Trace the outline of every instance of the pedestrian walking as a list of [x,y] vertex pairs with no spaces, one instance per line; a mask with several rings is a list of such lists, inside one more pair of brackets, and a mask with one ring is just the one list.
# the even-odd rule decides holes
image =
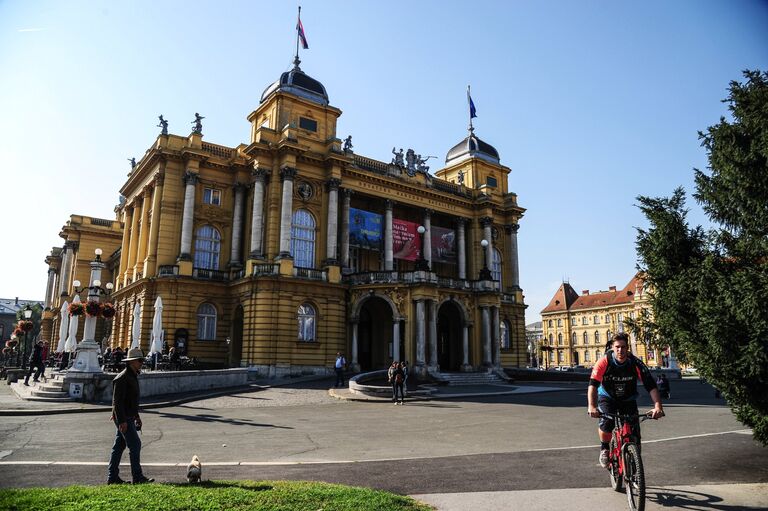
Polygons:
[[133,484],[152,483],[154,479],[145,477],[140,462],[141,440],[138,433],[142,427],[142,423],[139,413],[140,390],[138,379],[144,359],[143,352],[139,347],[128,350],[128,356],[123,359],[126,363],[126,368],[113,379],[113,396],[111,420],[115,423],[117,429],[109,463],[107,484],[121,484],[126,483],[119,476],[119,466],[122,455],[127,446],[129,451],[132,479]]
[[40,341],[34,345],[33,351],[29,358],[29,368],[24,383],[25,386],[29,386],[29,379],[34,371],[35,375],[33,379],[34,382],[39,382],[40,376],[44,373],[45,367],[43,361],[43,356],[44,342]]
[[399,363],[395,363],[395,367],[393,373],[392,379],[393,383],[393,400],[394,404],[398,405],[398,392],[400,397],[399,404],[402,405],[404,404],[404,373],[402,365]]
[[337,352],[335,363],[336,381],[334,387],[344,387],[344,370],[346,365],[346,361],[344,356],[339,352]]
[[409,375],[409,369],[408,362],[407,360],[402,363],[402,367],[404,374],[404,379],[403,383],[404,395],[406,396],[408,395],[407,382]]

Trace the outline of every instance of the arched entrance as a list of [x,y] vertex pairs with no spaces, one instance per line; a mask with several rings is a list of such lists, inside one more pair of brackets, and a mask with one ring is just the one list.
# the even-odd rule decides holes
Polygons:
[[463,354],[462,323],[463,313],[460,307],[454,301],[446,301],[440,307],[438,311],[437,326],[437,354],[438,364],[441,371],[459,371],[463,360]]
[[389,303],[381,298],[374,296],[365,300],[360,309],[358,327],[358,362],[362,371],[386,368],[390,363],[393,351],[392,341],[393,335],[392,309]]
[[234,313],[232,324],[232,330],[228,350],[228,367],[240,367],[242,357],[243,331],[243,320],[244,314],[242,305],[238,305]]

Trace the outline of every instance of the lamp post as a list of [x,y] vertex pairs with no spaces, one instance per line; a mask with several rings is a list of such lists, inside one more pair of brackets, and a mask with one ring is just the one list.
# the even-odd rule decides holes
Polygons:
[[[83,341],[78,345],[76,359],[68,373],[101,373],[102,370],[98,360],[100,345],[95,340],[97,318],[101,310],[100,297],[107,294],[112,288],[111,283],[107,284],[105,288],[101,288],[101,272],[106,266],[101,260],[102,250],[98,247],[95,251],[95,259],[90,264],[91,268],[90,283],[88,287],[88,297],[86,305],[86,316],[83,337]],[[77,293],[81,292],[79,281],[74,281],[75,289]]]
[[424,233],[427,231],[423,225],[418,225],[417,231],[420,237],[420,244],[419,257],[414,268],[418,271],[424,271],[429,272],[430,268],[429,264],[424,257]]
[[[28,357],[28,342],[29,332],[30,330],[24,329],[24,343],[22,363],[21,368],[26,370],[26,365]],[[30,321],[33,311],[27,303],[23,311],[23,315],[26,321]]]
[[489,243],[485,238],[481,242],[481,246],[483,250],[483,267],[479,273],[479,279],[483,281],[488,281],[492,280],[492,275],[487,265],[487,251]]

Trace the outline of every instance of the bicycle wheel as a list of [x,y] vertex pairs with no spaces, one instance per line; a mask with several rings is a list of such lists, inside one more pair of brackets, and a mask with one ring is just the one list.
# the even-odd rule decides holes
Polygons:
[[625,454],[625,479],[626,493],[630,510],[635,511],[644,511],[646,494],[644,471],[642,460],[636,444],[628,444]]
[[619,459],[613,456],[616,446],[616,442],[615,437],[611,439],[609,450],[610,449],[609,465],[608,469],[610,474],[611,486],[615,491],[619,492],[623,491],[622,484],[622,477],[619,471]]

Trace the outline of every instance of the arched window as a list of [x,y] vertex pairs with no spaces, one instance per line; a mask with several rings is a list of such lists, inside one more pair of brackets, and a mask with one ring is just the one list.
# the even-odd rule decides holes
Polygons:
[[198,308],[197,312],[198,334],[197,333],[198,340],[216,340],[216,324],[217,314],[216,309],[211,303],[203,303]]
[[595,324],[599,324],[599,319],[600,319],[598,315],[595,315],[593,319],[593,323]]
[[572,332],[571,339],[572,345],[576,345],[577,343],[577,336],[576,332]]
[[549,344],[550,346],[553,345],[553,334],[550,333],[549,336]]
[[585,331],[583,334],[583,343],[584,345],[588,345],[589,341],[588,340],[588,333]]
[[502,259],[500,251],[494,247],[492,253],[491,269],[492,280],[496,281],[501,282],[502,275],[501,270],[501,263]]
[[606,314],[605,316],[605,320],[606,324],[609,324],[610,322],[610,314]]
[[500,323],[500,327],[501,347],[503,349],[511,349],[510,329],[509,322],[503,319]]
[[606,332],[606,343],[610,342],[611,340],[611,331],[609,330],[607,331]]
[[562,327],[562,319],[558,319],[557,321],[557,325],[558,327]]
[[554,321],[550,320],[548,322],[548,327],[551,328],[553,327],[553,322]]
[[562,345],[563,343],[563,337],[561,333],[559,333],[558,336],[558,345]]
[[598,332],[597,329],[594,333],[594,342],[597,344],[601,343],[600,342],[599,330]]
[[307,302],[298,307],[297,317],[298,321],[298,341],[311,342],[316,341],[316,312],[313,306]]
[[298,209],[293,213],[291,231],[291,241],[290,250],[291,254],[294,259],[294,266],[305,268],[314,268],[315,264],[315,256],[314,252],[315,244],[315,219],[309,211],[302,209]]
[[219,270],[219,257],[221,245],[221,236],[217,229],[209,225],[206,225],[199,228],[196,233],[195,242],[194,267],[204,269],[215,270]]

